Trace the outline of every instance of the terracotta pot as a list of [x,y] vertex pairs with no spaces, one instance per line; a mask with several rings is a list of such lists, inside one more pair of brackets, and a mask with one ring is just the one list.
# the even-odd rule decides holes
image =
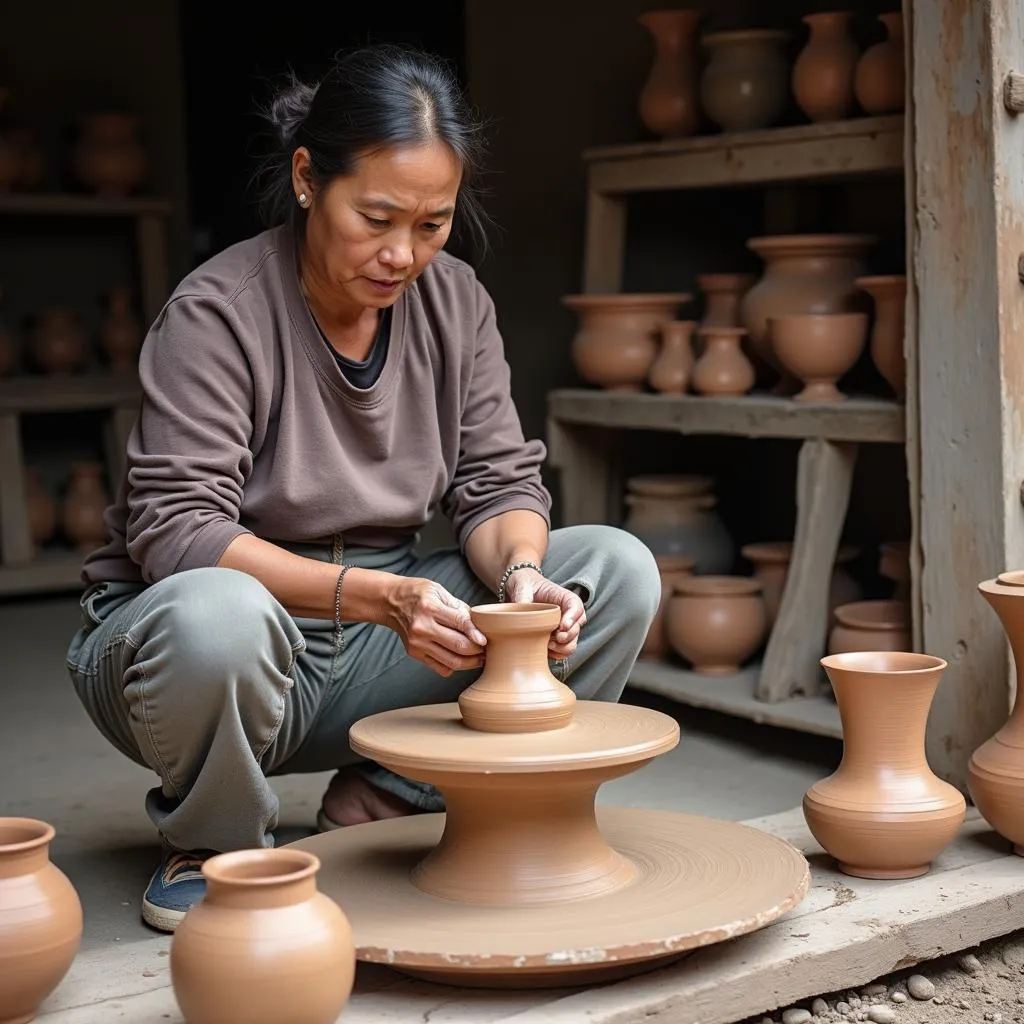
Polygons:
[[692,665],[695,672],[706,675],[731,675],[739,672],[742,664],[758,650],[766,634],[765,607],[758,580],[747,577],[721,576],[682,578],[675,583],[673,596],[668,602],[665,624],[666,635],[672,648]]
[[30,536],[34,546],[38,548],[48,542],[54,535],[57,523],[57,504],[55,498],[45,484],[39,471],[34,468],[26,468],[24,475],[24,488],[26,508],[29,522]]
[[869,600],[840,605],[834,609],[835,624],[829,636],[828,651],[829,655],[869,651],[907,651],[912,645],[909,607],[903,602],[891,600]]
[[809,830],[825,850],[837,860],[840,872],[857,877],[885,879],[913,878],[927,873],[933,860],[955,837],[965,817],[966,804],[959,790],[935,777],[925,757],[925,732],[929,710],[947,662],[931,655],[902,652],[875,651],[834,655],[821,660],[834,690],[842,722],[843,756],[837,772],[809,788],[802,803]]
[[641,390],[658,352],[662,324],[674,319],[678,307],[692,298],[689,294],[663,293],[659,294],[614,294],[565,296],[562,303],[579,314],[580,325],[572,341],[572,357],[577,370],[586,382],[613,390],[634,391]]
[[140,124],[138,117],[120,113],[97,113],[82,118],[80,125],[80,136],[73,155],[74,172],[79,180],[100,195],[112,197],[124,197],[136,191],[146,179],[149,168],[149,159],[139,138]]
[[53,827],[45,822],[27,818],[0,818],[0,1024],[26,1024],[34,1019],[41,1004],[55,990],[67,973],[78,951],[83,927],[82,909],[77,893],[67,878],[49,859],[49,847],[55,835]]
[[756,377],[753,365],[741,349],[741,342],[746,333],[745,328],[710,327],[698,330],[702,345],[702,353],[694,366],[693,385],[695,392],[710,396],[741,396],[753,388]]
[[854,97],[854,75],[859,56],[858,50],[848,31],[851,12],[828,12],[805,15],[802,20],[810,27],[810,37],[794,63],[792,77],[792,88],[794,97],[801,110],[814,122],[836,121],[846,118],[852,109]]
[[835,314],[806,314],[786,315],[769,319],[769,332],[774,355],[781,364],[803,382],[804,388],[793,399],[804,402],[835,402],[844,400],[846,396],[836,388],[836,382],[854,367],[867,341],[868,317],[866,313],[839,313]]
[[864,276],[856,279],[855,284],[870,295],[874,302],[875,316],[869,347],[873,362],[880,373],[902,402],[905,398],[906,365],[904,351],[904,336],[906,289],[906,277],[901,275]]
[[[777,617],[792,555],[792,542],[760,542],[744,545],[740,553],[753,564],[754,575],[760,582],[766,609],[768,629],[772,629]],[[857,601],[861,593],[860,588],[844,569],[843,565],[851,561],[858,553],[855,547],[843,547],[838,551],[831,581],[829,600],[830,616],[838,606]]]
[[339,906],[316,888],[320,861],[308,852],[286,847],[237,851],[213,856],[202,865],[207,887],[205,898],[188,912],[171,939],[170,966],[172,985],[184,1018],[194,1024],[333,1024],[347,1003],[355,977],[355,949],[351,926]]
[[854,82],[855,96],[862,109],[869,115],[893,114],[904,110],[905,95],[904,35],[902,12],[895,11],[878,15],[878,19],[885,27],[888,35],[886,39],[869,47],[860,58],[856,67]]
[[661,346],[649,373],[648,383],[653,390],[660,393],[683,394],[688,390],[693,366],[692,337],[696,326],[696,321],[667,321],[661,325]]
[[688,556],[658,555],[654,557],[659,569],[661,580],[661,598],[657,612],[649,630],[643,646],[638,656],[645,660],[663,660],[668,656],[670,649],[665,633],[665,615],[667,604],[673,593],[675,583],[681,579],[692,575],[694,564],[693,558]]
[[789,34],[784,31],[764,29],[745,30],[710,33],[703,37],[702,44],[710,50],[710,56],[701,78],[701,98],[704,110],[710,120],[727,132],[736,132],[763,129],[776,123],[785,108],[789,92],[789,64],[782,47]]
[[101,347],[106,355],[112,372],[116,374],[130,374],[135,371],[137,354],[141,346],[143,333],[141,321],[132,309],[130,289],[123,287],[118,287],[111,290],[106,314],[101,325],[100,336]]
[[103,482],[103,465],[97,462],[77,462],[72,465],[70,480],[64,497],[62,524],[65,535],[74,542],[81,553],[86,554],[101,546],[107,537],[104,515],[110,499]]
[[638,22],[652,34],[655,45],[654,59],[640,94],[638,108],[641,121],[651,133],[665,137],[685,137],[693,134],[698,128],[697,75],[694,53],[694,33],[701,16],[697,10],[675,9],[647,11],[638,17]]
[[45,169],[44,158],[34,131],[30,127],[18,126],[8,131],[8,138],[15,147],[19,155],[19,171],[13,185],[17,190],[32,191],[37,189],[42,185]]
[[904,602],[909,601],[911,590],[911,572],[909,558],[909,542],[886,542],[880,545],[880,553],[879,574],[895,583],[895,588],[892,596],[894,600]]
[[700,323],[700,327],[732,327],[741,326],[739,319],[739,307],[742,297],[757,280],[753,274],[707,274],[696,277],[698,286],[705,297],[704,313]]
[[61,308],[54,308],[39,314],[30,338],[30,350],[37,367],[45,373],[53,375],[71,374],[81,369],[86,359],[86,341],[76,316],[72,311]]

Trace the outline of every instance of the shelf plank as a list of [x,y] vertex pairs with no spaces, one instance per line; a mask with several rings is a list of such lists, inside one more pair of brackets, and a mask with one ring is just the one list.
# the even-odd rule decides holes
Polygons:
[[105,409],[134,405],[139,400],[141,389],[137,378],[95,374],[85,374],[78,376],[17,377],[0,380],[0,413],[27,413]]
[[695,137],[686,139],[586,149],[582,157],[588,165],[588,189],[601,195],[804,180],[818,180],[856,175],[900,173],[904,166],[904,116],[890,116],[852,119],[840,122]]
[[35,593],[82,590],[83,586],[81,575],[83,556],[73,551],[44,551],[33,561],[24,565],[0,568],[0,597],[5,597]]
[[9,215],[110,217],[167,216],[171,211],[171,202],[158,198],[110,198],[85,195],[53,193],[0,194],[0,215]]
[[733,398],[637,393],[580,388],[568,388],[549,391],[548,410],[553,419],[565,422],[623,429],[667,431],[686,434],[731,435],[755,438],[821,438],[836,441],[875,443],[904,443],[904,408],[897,403],[881,399],[853,397],[838,403],[812,405],[758,393]]
[[736,675],[724,677],[704,676],[664,662],[638,660],[630,674],[629,685],[637,689],[671,699],[686,705],[720,712],[764,724],[827,737],[842,738],[842,727],[837,705],[827,696],[791,699],[770,703],[756,699],[754,694],[760,666],[747,667]]

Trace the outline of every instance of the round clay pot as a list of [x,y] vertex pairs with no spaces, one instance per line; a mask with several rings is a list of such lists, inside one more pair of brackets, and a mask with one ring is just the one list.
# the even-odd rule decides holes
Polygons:
[[860,58],[856,66],[854,82],[854,90],[857,101],[866,114],[873,115],[893,114],[905,110],[905,76],[903,19],[901,10],[878,15],[878,19],[887,29],[887,38],[869,47]]
[[132,374],[136,367],[136,357],[142,342],[143,331],[141,321],[132,309],[130,289],[118,286],[110,291],[107,310],[100,328],[100,342],[112,372],[121,375]]
[[739,132],[766,128],[776,123],[784,109],[789,94],[789,65],[782,46],[789,35],[785,31],[762,29],[709,33],[701,41],[710,51],[710,57],[701,77],[701,98],[704,110],[710,120],[727,132]]
[[55,834],[53,827],[45,822],[27,818],[0,817],[0,1019],[5,1024],[26,1024],[34,1019],[41,1004],[57,987],[67,973],[78,951],[83,927],[83,913],[77,893],[67,878],[49,859],[49,848]]
[[810,37],[797,58],[793,68],[792,85],[793,94],[801,110],[814,122],[836,121],[846,118],[852,109],[854,97],[854,75],[859,56],[858,48],[848,33],[851,12],[827,12],[806,15],[802,20],[810,27]]
[[892,599],[906,603],[910,598],[911,574],[909,555],[909,542],[885,542],[880,545],[880,553],[879,574],[894,582],[895,587]]
[[71,477],[64,497],[62,521],[63,531],[68,538],[75,543],[80,553],[87,554],[102,545],[106,538],[104,515],[109,503],[109,497],[103,482],[104,467],[99,462],[75,462],[71,468]]
[[563,297],[563,304],[578,314],[580,323],[572,341],[572,358],[578,372],[589,383],[613,390],[634,391],[641,390],[658,353],[661,328],[664,323],[673,320],[680,305],[690,300],[691,295],[678,293],[628,294],[575,295]]
[[692,337],[697,325],[695,321],[667,321],[661,325],[661,344],[659,352],[650,370],[648,382],[654,391],[669,394],[684,394],[688,389],[693,367]]
[[869,651],[906,651],[911,647],[910,617],[908,605],[900,601],[890,600],[866,600],[840,605],[834,609],[835,624],[829,636],[828,651],[830,655],[836,654]]
[[744,662],[758,650],[766,634],[766,613],[759,582],[754,578],[729,576],[705,576],[679,579],[667,606],[665,628],[670,646],[693,666],[693,670],[699,674],[720,676],[736,674]]
[[843,873],[857,877],[887,879],[911,878],[926,874],[934,858],[953,840],[964,820],[966,807],[962,793],[933,775],[925,756],[925,732],[929,709],[947,662],[929,655],[904,652],[873,651],[826,656],[821,662],[832,684],[842,721],[843,755],[836,773],[813,785],[804,796],[803,811],[810,831]]
[[47,487],[37,469],[30,467],[24,471],[24,489],[26,509],[28,515],[30,535],[33,545],[37,548],[47,543],[54,535],[57,523],[57,506],[56,499]]
[[30,338],[30,350],[36,366],[45,373],[53,375],[71,374],[81,369],[86,357],[86,340],[73,311],[61,308],[55,308],[43,312],[38,316]]
[[699,117],[696,97],[697,75],[694,53],[694,33],[701,16],[697,10],[665,9],[646,12],[638,16],[638,22],[651,33],[655,44],[654,58],[638,99],[639,115],[644,126],[653,134],[668,138],[690,136],[697,130]]
[[336,1020],[350,997],[355,974],[355,947],[350,923],[338,905],[316,889],[320,860],[308,852],[285,847],[278,849],[253,849],[220,854],[205,861],[202,871],[207,884],[205,898],[188,912],[171,939],[170,964],[172,986],[183,1015],[190,1024],[328,1024]]
[[796,314],[769,318],[769,329],[773,353],[782,366],[802,381],[805,387],[793,399],[804,402],[839,402],[846,397],[836,386],[837,381],[855,365],[867,341],[868,317],[866,313],[838,313],[834,314]]
[[697,277],[697,284],[705,298],[704,313],[700,322],[701,328],[716,327],[734,327],[741,326],[739,319],[739,305],[743,296],[756,281],[756,277],[751,274],[706,274]]
[[679,579],[692,575],[695,560],[688,556],[666,555],[656,555],[655,559],[659,569],[661,580],[661,597],[658,610],[652,623],[638,657],[645,660],[663,660],[667,658],[670,649],[665,633],[665,613],[668,601],[672,596],[675,584]]
[[699,329],[698,333],[702,346],[702,353],[695,364],[693,374],[693,387],[696,392],[708,396],[739,396],[745,394],[753,388],[756,377],[754,367],[741,348],[741,342],[746,333],[745,327],[711,327]]
[[899,400],[905,400],[906,365],[904,351],[904,335],[906,288],[906,277],[901,275],[863,276],[856,279],[855,284],[870,295],[874,302],[875,316],[869,346],[872,359],[879,372],[894,391]]
[[145,180],[149,169],[149,159],[139,138],[140,124],[138,117],[121,113],[97,113],[81,118],[79,138],[73,156],[74,172],[79,180],[100,195],[111,197],[125,197],[136,191]]

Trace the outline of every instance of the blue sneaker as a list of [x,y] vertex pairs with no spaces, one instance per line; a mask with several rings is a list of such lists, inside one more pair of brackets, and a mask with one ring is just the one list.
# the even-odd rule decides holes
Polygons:
[[144,894],[142,905],[142,919],[152,927],[163,932],[174,932],[188,910],[205,897],[206,883],[201,871],[202,864],[213,854],[208,852],[183,852],[166,848],[159,867],[153,875]]

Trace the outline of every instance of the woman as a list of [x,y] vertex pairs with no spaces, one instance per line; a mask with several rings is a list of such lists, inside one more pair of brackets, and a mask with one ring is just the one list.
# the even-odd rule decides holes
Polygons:
[[[146,807],[164,843],[163,858],[144,895],[143,918],[169,932],[203,893],[202,860],[213,852],[272,845],[279,810],[268,775],[338,769],[325,794],[318,822],[323,829],[443,807],[436,791],[359,760],[347,746],[349,726],[367,715],[397,707],[452,701],[480,672],[486,640],[471,623],[469,606],[499,600],[556,602],[564,614],[548,645],[556,671],[582,699],[618,700],[656,609],[660,585],[653,557],[637,540],[619,530],[593,525],[549,532],[549,496],[541,484],[542,443],[525,440],[510,396],[509,375],[491,301],[469,266],[442,251],[455,223],[482,224],[475,187],[482,140],[448,70],[426,55],[387,47],[359,50],[340,60],[316,88],[293,84],[269,109],[281,146],[267,178],[270,229],[213,257],[183,279],[150,330],[140,356],[142,408],[127,446],[127,476],[107,517],[108,543],[86,560],[82,627],[71,643],[67,662],[78,693],[97,728],[128,757],[158,773]],[[436,507],[450,518],[459,547],[419,557],[413,550],[416,534]]]

